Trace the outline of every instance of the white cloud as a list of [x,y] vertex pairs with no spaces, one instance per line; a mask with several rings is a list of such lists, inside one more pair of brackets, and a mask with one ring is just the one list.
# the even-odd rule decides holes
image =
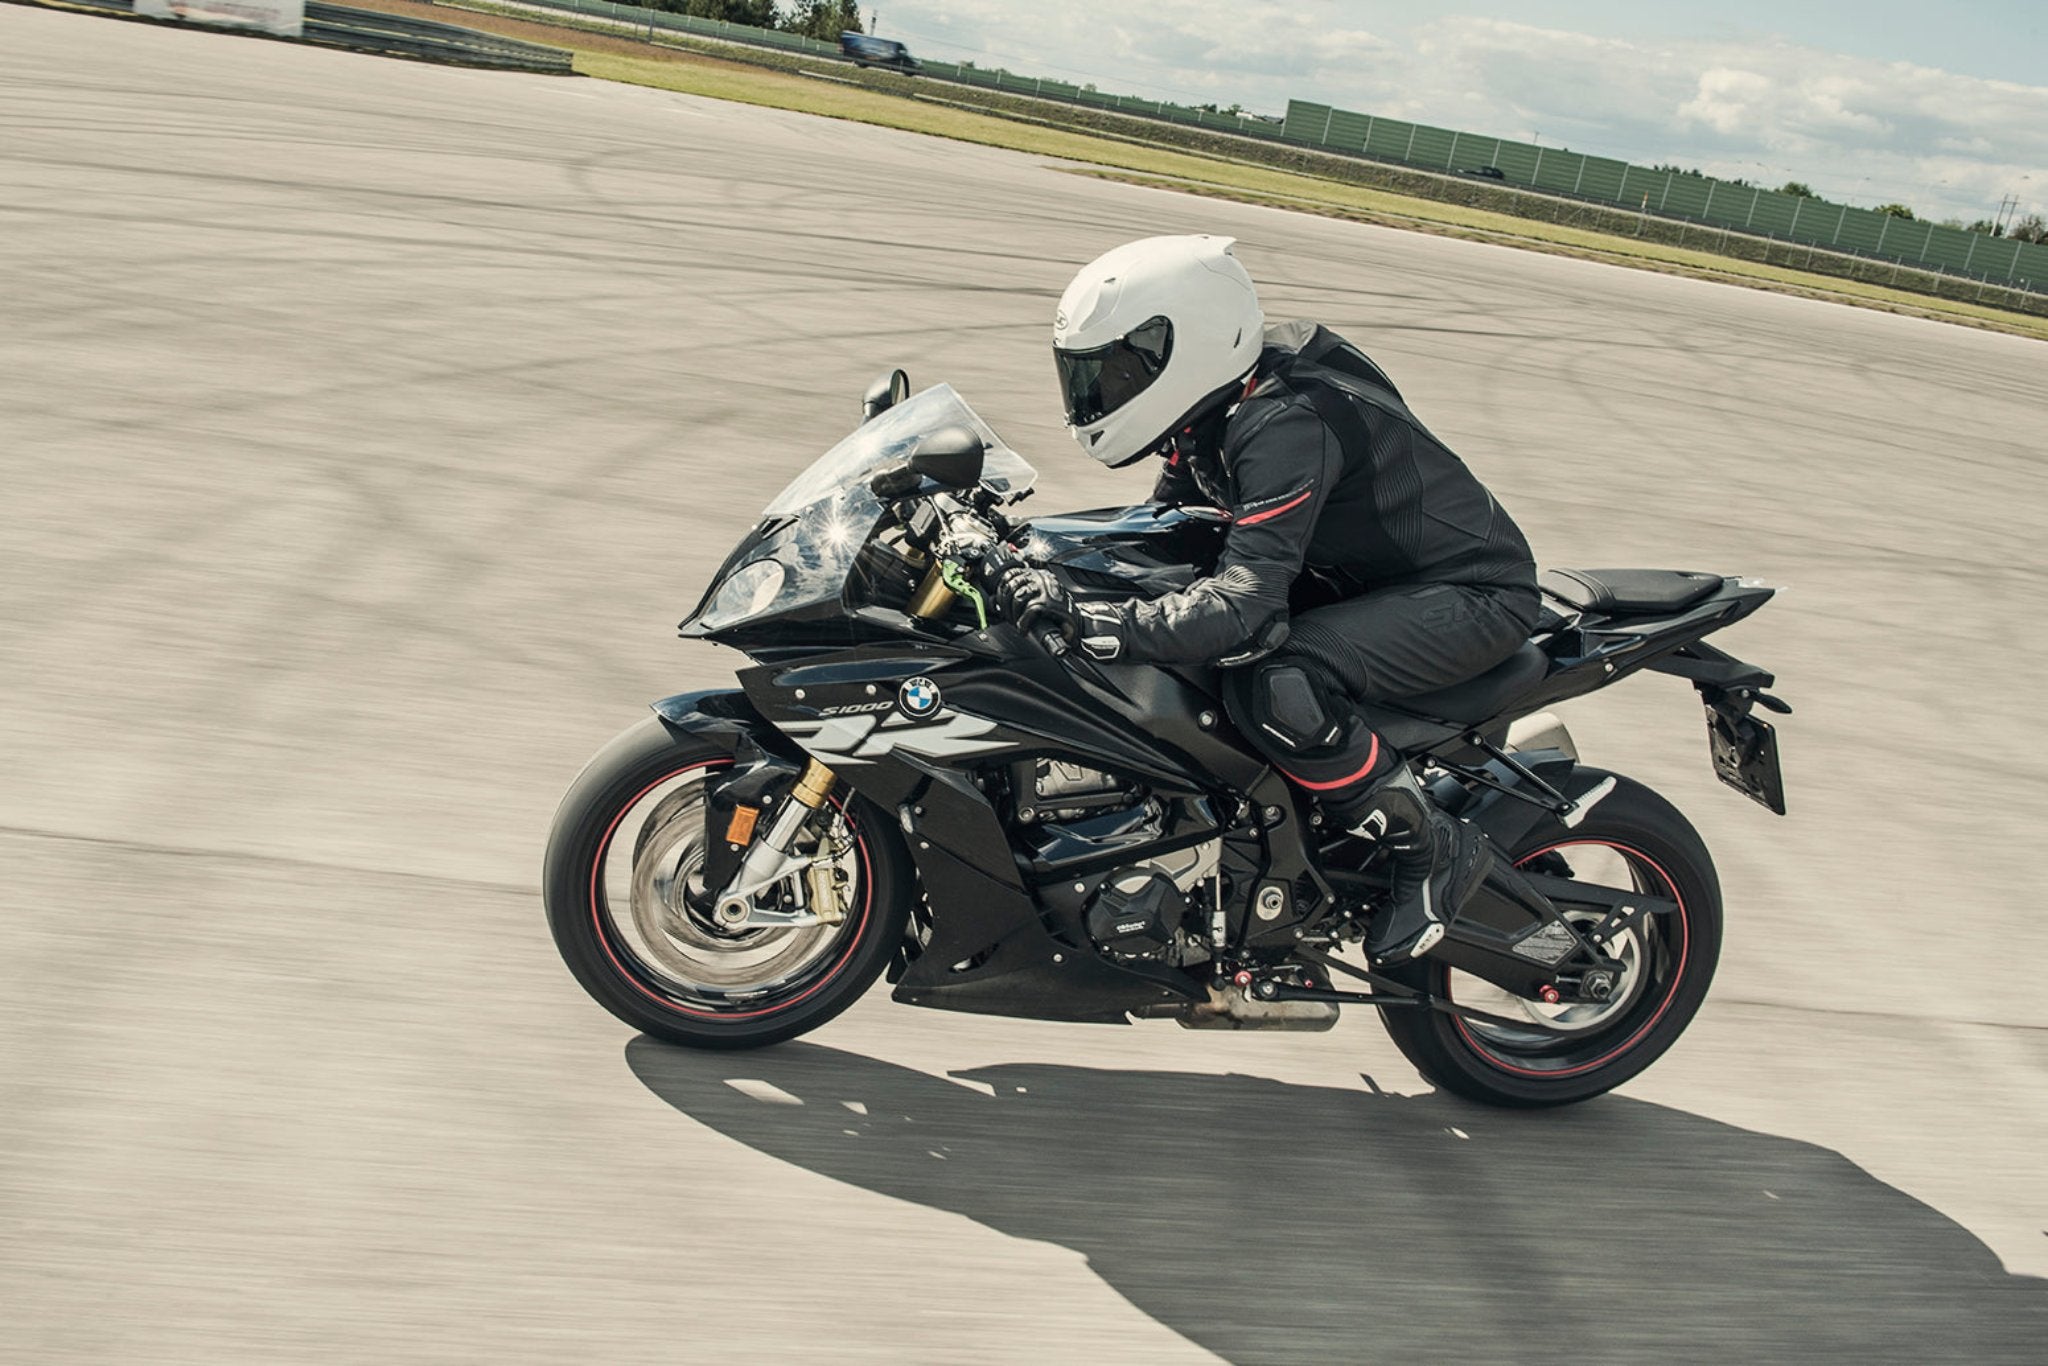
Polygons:
[[1476,17],[1450,17],[1399,30],[1376,30],[1345,22],[1331,6],[1264,0],[1161,0],[1140,10],[1090,0],[1042,0],[1027,7],[997,0],[893,0],[883,27],[975,51],[933,47],[930,55],[978,60],[1152,97],[1231,103],[1278,114],[1290,96],[1475,132],[1544,142],[1643,162],[1673,162],[1760,184],[1802,179],[1829,196],[1864,203],[1903,199],[1928,216],[1983,217],[2009,192],[2048,208],[2048,87],[1971,77],[1911,63],[1878,61],[1780,41],[1635,41]]

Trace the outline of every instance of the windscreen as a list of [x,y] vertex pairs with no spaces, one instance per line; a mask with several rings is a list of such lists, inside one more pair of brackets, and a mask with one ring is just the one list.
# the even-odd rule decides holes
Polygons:
[[867,485],[877,469],[907,458],[923,435],[950,426],[965,426],[979,435],[986,447],[982,484],[1005,498],[1022,493],[1035,483],[1036,471],[1005,444],[948,384],[926,390],[866,422],[824,454],[777,495],[763,511],[764,528],[732,557],[693,618],[695,635],[722,629],[753,618],[837,606],[858,558],[880,519],[884,507]]
[[1021,492],[1035,483],[1036,471],[1004,443],[949,385],[939,384],[870,419],[820,457],[766,506],[764,517],[794,514],[855,484],[865,495],[868,478],[882,466],[907,458],[923,435],[951,425],[964,425],[979,434],[987,449],[982,483],[1004,496]]

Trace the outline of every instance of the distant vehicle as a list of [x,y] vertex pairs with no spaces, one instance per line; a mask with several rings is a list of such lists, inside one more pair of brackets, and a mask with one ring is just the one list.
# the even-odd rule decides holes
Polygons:
[[1504,172],[1497,166],[1485,166],[1485,167],[1462,169],[1456,173],[1460,175],[1501,181],[1506,179]]
[[863,69],[871,66],[912,74],[922,71],[921,64],[914,58],[903,43],[854,32],[841,32],[839,40],[842,54]]

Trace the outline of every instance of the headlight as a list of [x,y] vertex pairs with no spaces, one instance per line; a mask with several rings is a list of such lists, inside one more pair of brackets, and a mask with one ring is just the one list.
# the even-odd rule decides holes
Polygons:
[[717,629],[743,621],[762,612],[772,603],[783,586],[786,574],[782,564],[774,560],[760,560],[748,564],[728,576],[697,620],[706,629]]

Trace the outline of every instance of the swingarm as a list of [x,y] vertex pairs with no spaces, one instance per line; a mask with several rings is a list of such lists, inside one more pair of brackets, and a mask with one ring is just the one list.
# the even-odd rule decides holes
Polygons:
[[[1363,981],[1374,989],[1370,992],[1343,991],[1332,987],[1319,987],[1272,977],[1252,982],[1247,992],[1253,1000],[1272,1003],[1292,1001],[1363,1005],[1378,1009],[1425,1008],[1465,1019],[1523,1030],[1550,1030],[1539,1020],[1531,1018],[1510,1018],[1471,1008],[1407,986],[1367,969],[1362,969],[1313,950],[1302,950],[1300,956],[1322,968],[1330,977],[1341,974]],[[1558,1003],[1544,997],[1546,1005]]]

